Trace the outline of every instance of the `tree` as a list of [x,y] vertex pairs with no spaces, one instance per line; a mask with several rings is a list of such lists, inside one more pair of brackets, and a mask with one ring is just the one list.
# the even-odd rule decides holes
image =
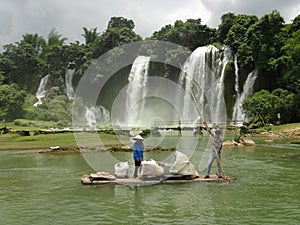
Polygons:
[[81,35],[85,38],[85,44],[93,44],[97,38],[98,37],[97,28],[94,28],[89,30],[85,27],[83,27],[84,32],[85,33]]
[[257,82],[257,89],[266,89],[271,91],[279,87],[278,85],[282,75],[282,66],[281,64],[283,61],[281,49],[285,42],[287,37],[285,32],[284,21],[278,11],[274,10],[272,13],[265,15],[249,27],[245,35],[244,41],[242,43],[239,47],[237,53],[238,59],[238,63],[240,70],[244,76],[254,69],[260,70],[259,76]]
[[40,54],[42,53],[46,45],[46,43],[45,39],[37,34],[31,34],[25,33],[27,34],[23,35],[23,41],[22,39],[20,43],[26,43],[30,45]]
[[164,41],[168,41],[168,33],[171,32],[172,28],[173,30],[173,26],[169,24],[163,27],[158,31],[155,31],[152,36],[151,39],[159,40]]
[[62,37],[62,35],[57,32],[55,28],[53,29],[49,32],[48,37],[47,46],[51,46],[56,45],[62,46],[67,39],[68,38]]
[[[276,111],[276,113],[280,113],[280,117],[281,123],[286,123],[290,122],[293,116],[295,116],[296,111],[295,113],[294,103],[295,95],[292,93],[286,90],[280,88],[273,90],[271,94],[277,97],[276,106],[275,104],[274,108]],[[273,115],[273,119],[272,117],[273,123],[276,119],[276,115]]]
[[67,98],[67,96],[63,95],[60,96],[56,96],[51,99],[45,103],[51,114],[55,116],[57,121],[59,121],[61,126],[69,126],[72,120],[72,101]]
[[296,31],[300,29],[300,15],[298,15],[293,21],[290,28],[290,33],[296,32]]
[[299,65],[300,59],[300,29],[297,30],[297,31],[293,33],[291,38],[287,40],[286,44],[281,48],[282,51],[286,53],[286,55],[290,57],[292,65],[292,66],[296,66]]
[[131,30],[133,30],[135,26],[133,20],[129,20],[123,17],[112,17],[108,23],[107,30],[114,29],[116,28],[117,29],[127,28]]
[[9,44],[4,46],[4,51],[0,60],[0,71],[2,71],[5,77],[5,82],[8,84],[17,83],[21,89],[23,89],[31,93],[35,92],[39,82],[39,77],[40,71],[42,64],[40,59],[39,54],[36,49],[32,45],[25,42],[24,40],[19,43],[13,44]]
[[233,51],[237,51],[237,50],[243,42],[247,31],[249,27],[259,20],[258,19],[256,16],[252,16],[240,14],[241,15],[238,15],[234,18],[233,23],[230,28],[226,36],[226,38],[224,41],[224,43],[230,46],[235,50]]
[[7,121],[13,121],[14,119],[22,117],[24,114],[23,105],[25,101],[26,93],[24,90],[20,90],[17,85],[9,85],[5,84],[0,86],[0,117],[1,119],[5,119]]
[[234,23],[234,21],[235,17],[236,17],[234,13],[233,13],[230,12],[223,15],[222,15],[221,19],[221,23],[218,28],[217,35],[217,39],[219,42],[224,43],[224,39],[225,40],[230,29]]
[[278,112],[280,115],[280,123],[296,122],[292,119],[297,115],[298,111],[295,107],[295,103],[296,97],[293,93],[283,89],[279,88],[274,90],[271,93],[265,89],[255,93],[252,97],[245,100],[242,104],[242,106],[245,111],[246,115],[253,119],[253,120],[258,119],[263,126],[269,123],[274,123],[274,124],[278,122]]
[[106,31],[97,38],[94,43],[93,56],[94,58],[98,58],[101,55],[110,50],[114,48],[131,42],[138,41],[142,40],[142,38],[133,31],[134,25],[132,20],[128,20],[122,17],[112,17],[108,24]]
[[291,37],[287,40],[286,44],[282,47],[281,52],[282,50],[283,56],[279,59],[281,59],[281,64],[283,68],[282,71],[283,75],[278,82],[280,85],[295,95],[293,100],[292,109],[288,113],[293,112],[292,116],[289,114],[292,122],[296,122],[300,120],[300,62],[300,29],[299,29],[293,33]]
[[240,52],[240,54],[245,55],[251,54],[256,65],[256,68],[263,71],[270,71],[271,69],[269,63],[270,59],[279,58],[281,55],[280,50],[283,45],[285,41],[282,31],[284,20],[280,15],[278,11],[274,10],[272,13],[265,15],[248,29],[246,35],[245,44],[250,47],[250,52]]
[[33,119],[59,122],[58,125],[62,127],[69,126],[71,122],[72,118],[72,100],[70,100],[64,95],[59,95],[58,92],[55,96],[47,97],[43,100],[43,104],[36,106],[38,107],[33,107],[32,104],[27,106],[26,109],[26,119]]
[[64,77],[67,66],[71,61],[72,63],[72,55],[68,55],[66,50],[68,46],[63,43],[67,40],[67,39],[57,32],[56,29],[53,29],[49,32],[48,37],[47,44],[45,48],[45,50],[42,56],[41,56],[45,62],[47,67],[43,70],[43,74],[51,74],[51,75],[48,82],[51,87],[56,86],[60,87],[60,94],[64,94]]
[[275,62],[277,66],[281,66],[282,70],[281,70],[283,75],[279,81],[278,79],[278,85],[280,85],[286,89],[296,94],[300,93],[300,63],[299,65],[300,59],[300,28],[299,30],[293,33],[292,37],[288,39],[286,43],[281,49],[281,51],[283,55]]
[[277,99],[274,95],[270,94],[270,92],[266,90],[262,90],[260,91],[255,93],[252,97],[245,100],[242,104],[243,110],[244,108],[245,113],[248,117],[254,119],[252,120],[258,119],[263,126],[264,126],[270,122],[271,116],[277,113],[275,108],[274,107],[275,103]]
[[167,41],[171,42],[187,47],[191,50],[195,50],[198,47],[206,45],[215,42],[216,30],[201,24],[201,19],[189,19],[185,22],[178,20],[172,25],[167,25],[160,30],[153,33],[151,39],[158,40]]

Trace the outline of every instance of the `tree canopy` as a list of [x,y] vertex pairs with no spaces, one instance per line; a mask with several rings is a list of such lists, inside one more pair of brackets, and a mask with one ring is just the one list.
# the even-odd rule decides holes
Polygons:
[[214,42],[216,38],[216,30],[205,25],[201,25],[201,19],[189,19],[185,22],[178,20],[172,25],[168,25],[164,26],[161,30],[154,32],[151,38],[152,39],[172,42],[190,48],[188,49],[193,50],[200,46],[203,46]]
[[[242,78],[255,68],[260,72],[256,87],[256,92],[252,98],[246,99],[243,105],[248,116],[258,119],[261,124],[276,123],[276,114],[281,113],[281,122],[294,122],[300,120],[300,36],[300,14],[295,18],[291,24],[286,24],[278,11],[274,11],[259,18],[254,15],[227,13],[222,16],[218,28],[211,28],[203,24],[201,19],[189,19],[185,21],[178,20],[171,24],[167,24],[145,39],[168,41],[187,47],[192,51],[201,46],[213,44],[219,47],[223,44],[229,45],[237,56],[239,71]],[[7,43],[0,54],[0,119],[4,118],[8,120],[25,117],[31,118],[51,119],[65,123],[71,120],[62,111],[68,112],[70,105],[70,101],[66,99],[64,83],[67,68],[75,70],[73,84],[75,88],[88,66],[101,55],[114,48],[129,43],[142,40],[141,36],[134,31],[135,24],[133,20],[122,17],[112,17],[108,22],[106,29],[100,32],[95,28],[83,28],[84,44],[77,41],[68,44],[67,39],[53,28],[46,38],[39,35],[26,33],[22,36],[21,40],[15,43]],[[46,74],[50,74],[49,83],[51,87],[43,105],[36,108],[31,107],[36,100],[34,96],[40,81]],[[170,57],[182,53],[174,51],[169,53]],[[171,67],[167,69],[169,74],[174,72]],[[225,78],[234,81],[234,73],[231,77]]]
[[243,103],[243,107],[245,111],[247,116],[254,120],[258,120],[262,126],[271,123],[275,124],[282,123],[287,123],[291,121],[292,117],[296,116],[297,110],[293,107],[296,100],[295,94],[282,89],[276,89],[271,93],[265,89],[255,93],[251,98],[246,99]]

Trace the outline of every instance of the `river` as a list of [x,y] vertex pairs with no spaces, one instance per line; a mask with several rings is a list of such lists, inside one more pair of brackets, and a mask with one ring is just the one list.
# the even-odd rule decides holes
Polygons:
[[[120,185],[87,186],[80,183],[80,177],[93,171],[80,153],[62,154],[40,154],[37,150],[15,151],[0,151],[0,224],[10,225],[21,224],[29,225],[78,224],[286,224],[299,224],[300,218],[300,196],[299,174],[300,150],[299,145],[281,144],[265,144],[261,143],[256,146],[224,149],[222,155],[222,164],[226,174],[237,178],[237,181],[230,183],[196,183],[174,184],[161,184],[137,187]],[[170,153],[163,152],[159,153],[148,153],[149,158],[163,158]],[[113,156],[131,159],[131,153],[112,153]],[[214,163],[213,172],[216,167]]]

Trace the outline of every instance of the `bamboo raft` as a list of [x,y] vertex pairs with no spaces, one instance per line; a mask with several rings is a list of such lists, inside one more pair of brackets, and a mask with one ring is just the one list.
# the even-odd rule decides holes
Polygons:
[[132,178],[118,178],[112,175],[104,175],[91,174],[87,175],[83,175],[81,179],[81,183],[85,185],[92,185],[115,184],[120,184],[127,185],[140,186],[158,184],[167,184],[184,183],[207,182],[231,182],[236,180],[236,178],[230,177],[220,178],[219,179],[217,175],[212,175],[208,178],[204,178],[204,176],[194,177],[178,175],[166,175],[159,177],[154,177]]

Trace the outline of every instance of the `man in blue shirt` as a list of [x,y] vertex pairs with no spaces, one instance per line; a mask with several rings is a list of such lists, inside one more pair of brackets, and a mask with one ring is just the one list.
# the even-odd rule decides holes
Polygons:
[[138,136],[133,137],[133,140],[137,141],[133,144],[133,156],[135,164],[135,168],[133,177],[135,178],[138,177],[138,171],[140,167],[142,160],[143,162],[144,156],[144,146],[143,139],[140,135],[136,135]]

